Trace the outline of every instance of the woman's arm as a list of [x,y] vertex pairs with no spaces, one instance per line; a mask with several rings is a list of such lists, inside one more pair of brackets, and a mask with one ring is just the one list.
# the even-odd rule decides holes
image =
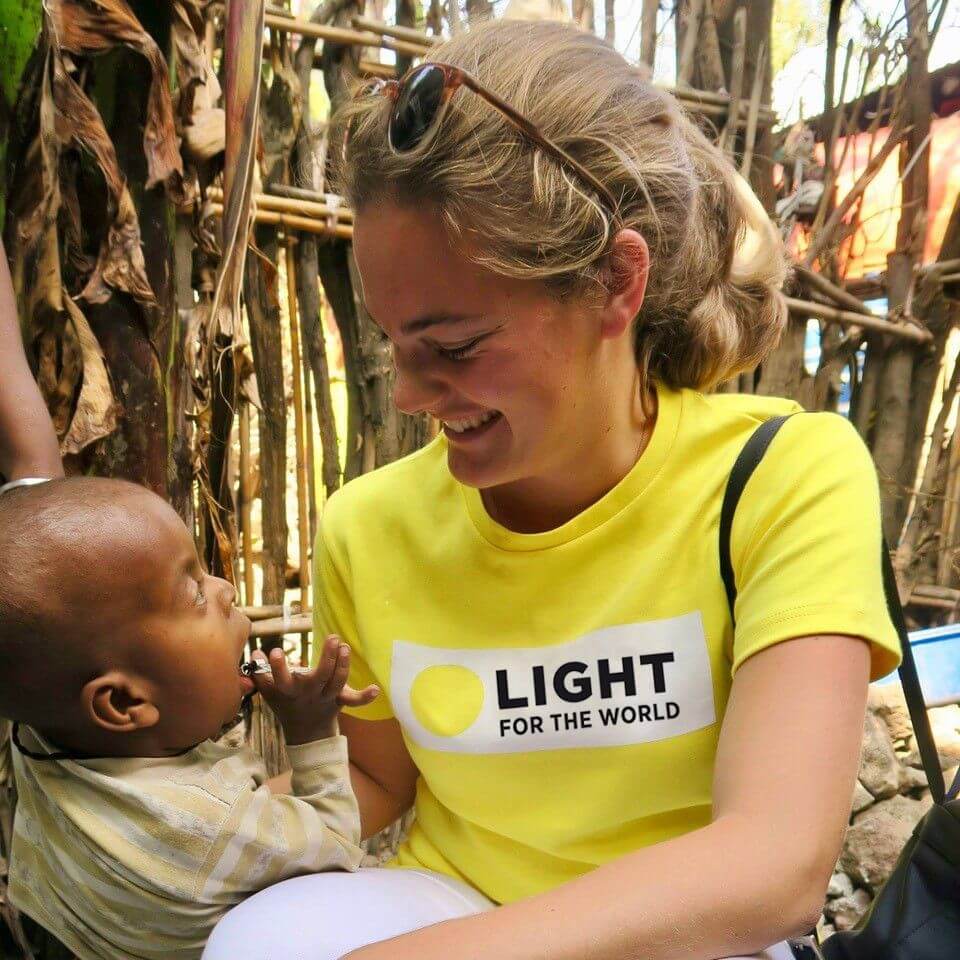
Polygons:
[[28,476],[51,477],[62,476],[63,470],[56,436],[45,405],[27,364],[22,345],[13,290],[5,252],[0,241],[0,473],[9,480]]
[[[340,730],[348,739],[351,783],[358,802],[361,820],[361,833],[363,840],[373,836],[397,820],[413,805],[418,771],[408,753],[397,720],[367,721],[341,714],[339,721]],[[290,793],[292,774],[288,771],[267,782],[274,793]]]
[[360,810],[362,838],[369,838],[393,823],[413,806],[418,772],[403,740],[399,723],[395,719],[368,721],[342,714],[339,721],[341,732],[347,737],[351,771],[351,780]]
[[845,830],[858,763],[869,672],[869,648],[861,639],[839,636],[795,638],[755,654],[737,671],[722,729],[715,768],[713,822],[705,828],[627,855],[555,890],[477,916],[448,922],[351,953],[346,960],[488,960],[704,960],[753,953],[789,936],[808,931],[816,921]]

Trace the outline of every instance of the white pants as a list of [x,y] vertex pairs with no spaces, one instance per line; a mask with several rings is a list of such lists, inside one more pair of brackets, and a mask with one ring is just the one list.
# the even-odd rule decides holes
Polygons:
[[[201,960],[338,960],[350,951],[438,922],[492,909],[492,903],[471,887],[450,878],[425,870],[374,868],[352,873],[328,873],[305,876],[283,882],[260,892],[231,910],[215,927]],[[793,960],[787,944],[779,944],[752,958],[731,958],[727,960]]]

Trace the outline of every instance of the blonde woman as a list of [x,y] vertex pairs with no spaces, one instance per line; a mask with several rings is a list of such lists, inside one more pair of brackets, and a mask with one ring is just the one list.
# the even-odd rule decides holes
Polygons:
[[[354,242],[366,306],[395,348],[397,406],[441,420],[441,437],[411,457],[352,482],[329,503],[316,547],[317,633],[339,632],[355,651],[353,686],[381,685],[383,697],[343,718],[365,834],[373,835],[413,806],[417,818],[395,861],[402,869],[352,877],[332,896],[329,878],[308,878],[237,915],[264,921],[274,956],[328,956],[304,950],[312,929],[354,928],[355,946],[389,933],[429,880],[452,891],[437,920],[469,888],[499,906],[350,951],[349,960],[713,960],[720,957],[793,957],[785,942],[816,923],[850,810],[868,682],[897,663],[897,639],[885,612],[881,581],[878,489],[869,455],[848,422],[830,414],[796,416],[782,428],[737,507],[731,547],[738,594],[733,618],[718,571],[718,516],[729,468],[760,421],[799,409],[789,400],[709,394],[717,383],[755,365],[774,346],[784,322],[780,245],[724,158],[667,97],[601,40],[558,23],[496,22],[449,41],[398,84],[362,90],[339,120],[345,143],[340,181],[356,212]],[[279,934],[290,915],[301,918],[295,933]],[[748,223],[753,240],[737,247]]]

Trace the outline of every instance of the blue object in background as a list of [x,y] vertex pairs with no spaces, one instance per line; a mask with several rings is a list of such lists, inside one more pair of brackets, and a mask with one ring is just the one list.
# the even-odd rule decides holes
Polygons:
[[[960,702],[960,623],[914,631],[909,634],[910,642],[926,703],[928,707]],[[876,684],[888,684],[898,679],[898,674],[894,672],[879,680]]]

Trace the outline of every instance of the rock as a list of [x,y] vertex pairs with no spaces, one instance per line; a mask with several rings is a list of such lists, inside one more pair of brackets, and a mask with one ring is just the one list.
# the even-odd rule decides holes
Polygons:
[[894,751],[886,724],[873,713],[868,711],[865,718],[863,743],[860,764],[859,780],[872,796],[879,800],[894,796],[898,792],[900,779],[899,773],[900,763]]
[[899,773],[900,777],[899,790],[902,793],[911,793],[915,791],[921,790],[927,787],[927,779],[923,770],[913,768],[909,766],[901,765]]
[[875,798],[863,785],[858,779],[855,784],[852,805],[852,816],[861,812],[875,802]]
[[916,800],[899,796],[878,802],[856,817],[853,825],[849,827],[840,860],[841,869],[856,882],[872,890],[879,888],[891,873],[916,824],[933,804],[929,796]]
[[[945,770],[960,763],[960,705],[952,705],[944,707],[933,708],[928,711],[933,736],[936,743],[941,762],[941,768]],[[905,763],[914,768],[922,768],[922,763],[915,739],[911,737],[909,751],[903,759]]]
[[827,899],[835,899],[852,895],[854,891],[853,883],[847,874],[840,872],[832,874],[827,890]]
[[867,706],[869,711],[873,713],[883,720],[888,728],[892,741],[912,738],[913,730],[902,688],[899,683],[879,685],[871,685],[869,689]]
[[872,903],[872,898],[865,890],[857,889],[849,896],[831,902],[828,906],[828,915],[832,914],[833,923],[836,930],[848,930],[853,928]]

